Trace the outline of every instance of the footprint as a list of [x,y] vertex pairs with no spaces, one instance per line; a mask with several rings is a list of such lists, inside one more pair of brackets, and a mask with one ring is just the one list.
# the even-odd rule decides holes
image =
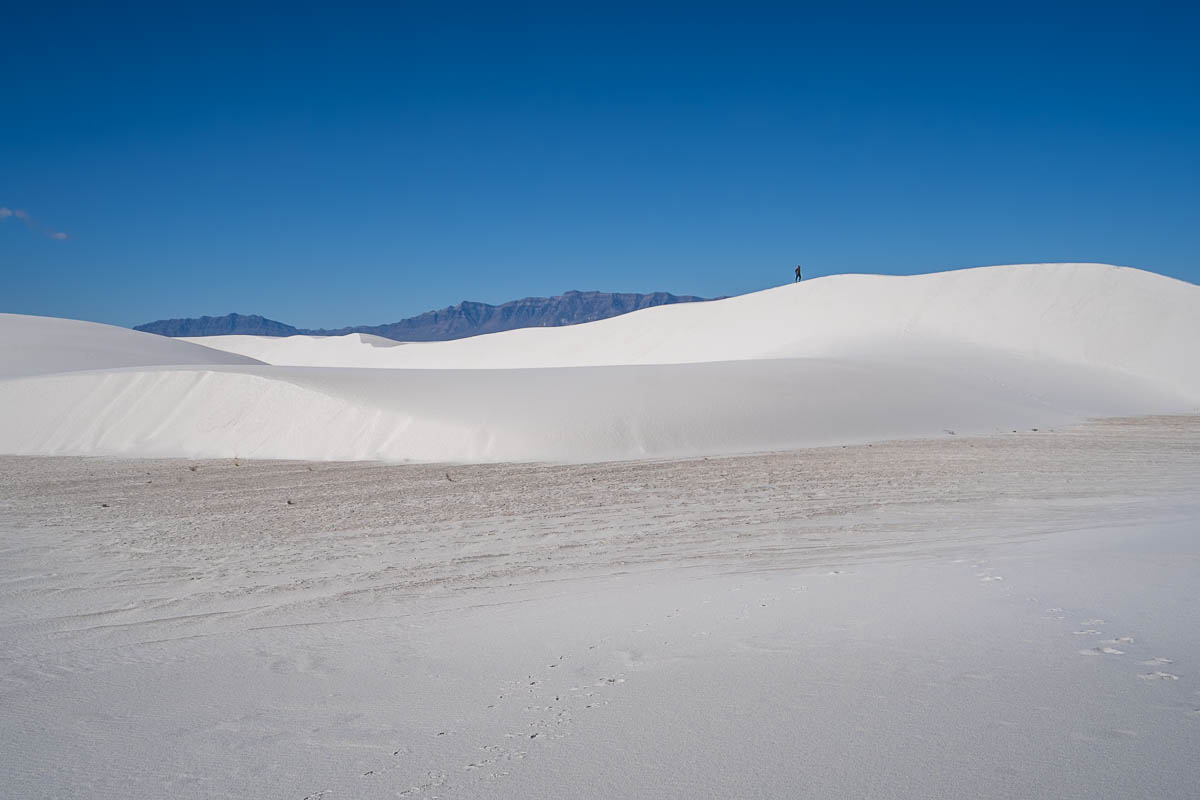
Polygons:
[[410,796],[425,792],[439,787],[445,784],[446,780],[446,774],[438,772],[429,772],[425,782],[419,784],[415,784],[404,790],[399,792],[397,796]]
[[1115,648],[1107,647],[1095,647],[1097,648],[1082,649],[1078,651],[1080,655],[1091,656],[1114,655],[1121,655],[1125,652]]
[[1137,662],[1141,665],[1150,666],[1154,666],[1174,663],[1172,659],[1161,657],[1156,657],[1148,660]]
[[1108,730],[1105,732],[1115,737],[1132,738],[1137,738],[1139,735],[1137,731],[1130,729],[1121,729],[1113,728]]
[[1138,677],[1144,680],[1179,680],[1178,676],[1173,674],[1160,671],[1154,671],[1156,672],[1139,674]]
[[[472,762],[464,765],[463,770],[472,771],[496,764],[501,761],[511,761],[524,759],[527,754],[527,751],[517,750],[510,751],[495,745],[489,745],[479,748],[485,751],[493,754],[491,757]],[[535,738],[536,734],[530,738]]]

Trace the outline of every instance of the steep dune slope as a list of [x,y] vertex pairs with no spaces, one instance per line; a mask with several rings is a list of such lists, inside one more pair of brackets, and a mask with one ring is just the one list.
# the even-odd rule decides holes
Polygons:
[[[1200,287],[1133,270],[1093,265],[996,267],[913,277],[841,276],[706,304],[657,308],[583,326],[518,331],[437,344],[383,346],[367,337],[270,339],[234,337],[242,356],[180,342],[82,323],[10,317],[5,355],[10,377],[0,380],[0,453],[28,453],[447,461],[510,460],[585,461],[743,452],[899,438],[994,432],[1067,424],[1087,417],[1188,412],[1200,410]],[[52,349],[22,349],[20,342],[54,342]],[[268,367],[246,358],[250,354],[276,363]]]
[[73,320],[12,314],[0,314],[0,379],[82,370],[168,365],[259,364],[256,359],[195,344],[102,324]]
[[132,369],[58,375],[0,383],[0,453],[283,458],[323,460],[508,461],[542,460],[576,462],[748,452],[919,437],[1001,432],[1067,424],[1085,417],[1180,411],[1188,408],[1181,398],[1114,373],[998,357],[971,372],[960,367],[850,359],[751,360],[698,364],[504,370],[364,370],[296,367]]

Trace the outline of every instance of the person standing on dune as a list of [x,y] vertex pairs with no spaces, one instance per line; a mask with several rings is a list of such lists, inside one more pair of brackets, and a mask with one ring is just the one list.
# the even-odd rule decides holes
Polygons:
[[795,282],[800,282],[802,279],[801,269],[801,265],[797,265],[795,268]]

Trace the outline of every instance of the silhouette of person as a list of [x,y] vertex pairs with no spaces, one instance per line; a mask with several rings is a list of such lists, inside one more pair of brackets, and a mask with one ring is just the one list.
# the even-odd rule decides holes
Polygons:
[[797,265],[795,269],[795,281],[799,283],[802,279],[801,266]]

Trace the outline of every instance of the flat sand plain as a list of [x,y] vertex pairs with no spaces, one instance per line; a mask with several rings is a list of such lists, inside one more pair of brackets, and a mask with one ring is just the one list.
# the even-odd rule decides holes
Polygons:
[[1071,428],[701,459],[570,465],[536,464],[442,465],[0,457],[0,797],[831,797],[1192,796],[1200,723],[1200,416],[1103,420]]

